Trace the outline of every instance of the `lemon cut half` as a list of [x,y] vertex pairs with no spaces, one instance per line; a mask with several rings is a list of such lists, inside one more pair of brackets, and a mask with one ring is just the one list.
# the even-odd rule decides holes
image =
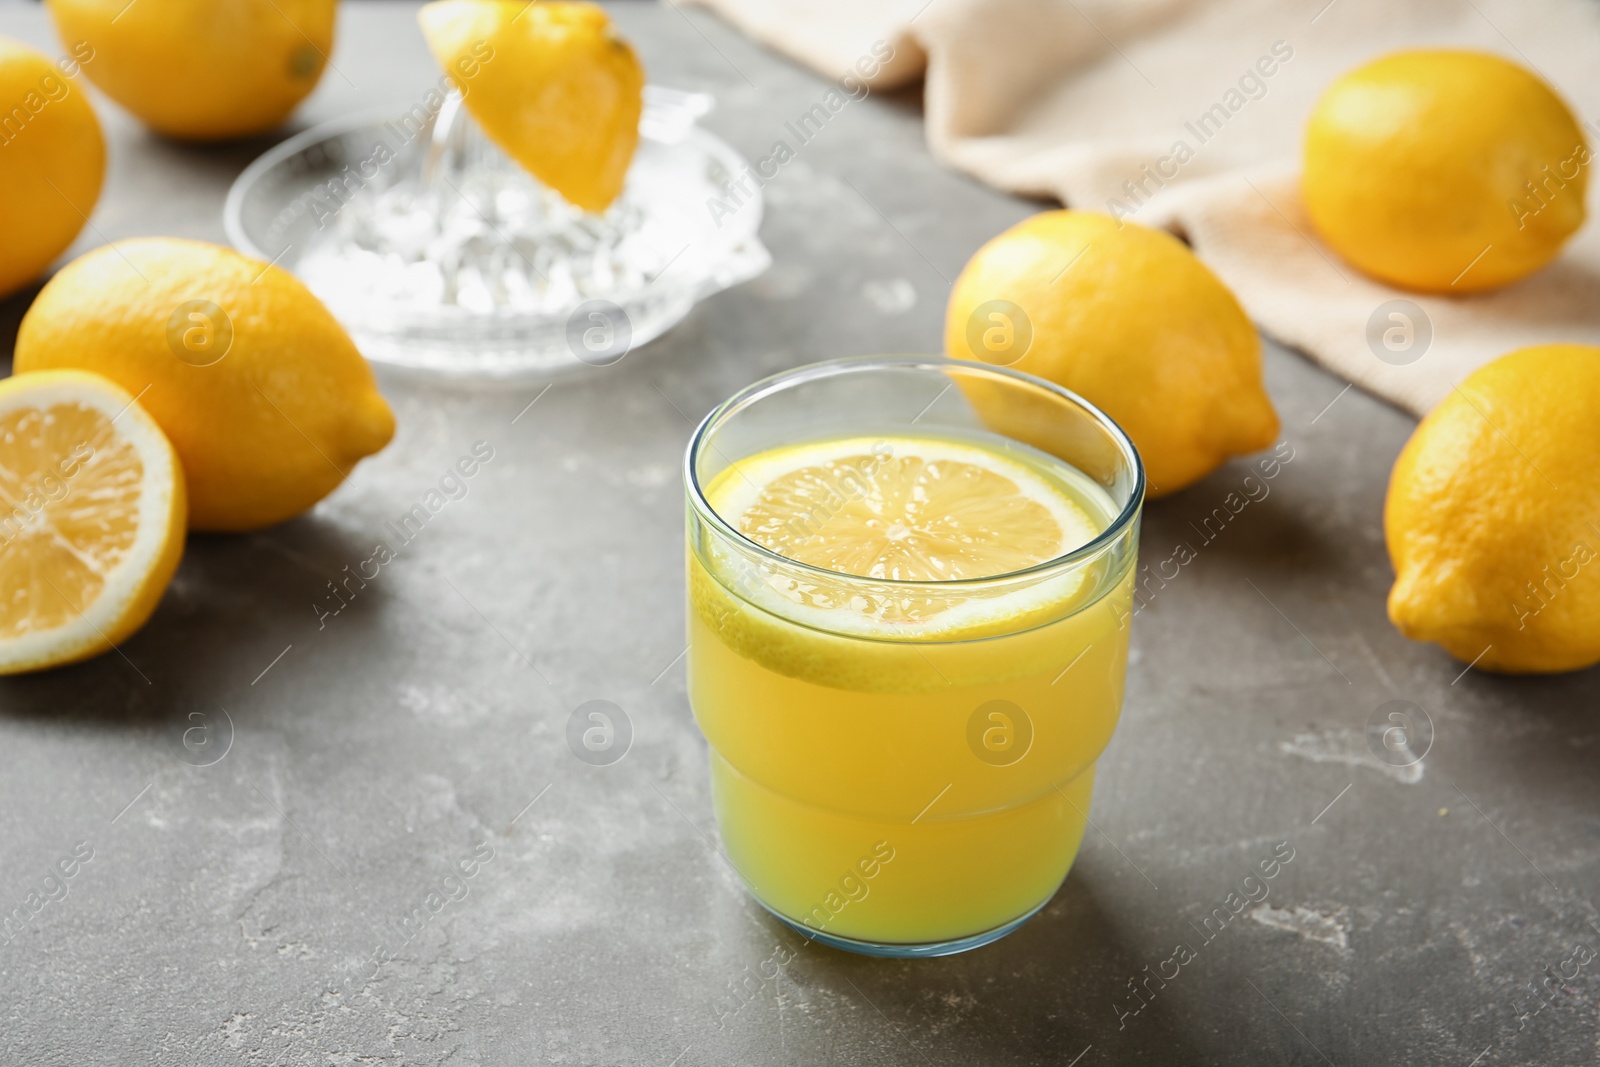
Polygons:
[[109,650],[137,630],[154,610],[181,557],[186,521],[185,485],[176,455],[160,428],[125,390],[97,375],[74,370],[28,373],[0,381],[0,674],[19,673],[81,660]]
[[[746,538],[785,558],[820,569],[885,582],[939,583],[999,577],[1052,561],[1092,541],[1107,525],[1091,514],[1103,492],[1087,483],[1069,489],[1031,464],[996,450],[941,438],[860,437],[785,446],[740,461],[716,477],[705,494],[711,507]],[[1007,622],[1072,598],[1085,584],[1082,571],[1000,593],[971,588],[897,590],[890,585],[865,594],[859,585],[785,573],[781,567],[755,567],[719,552],[712,565],[722,579],[762,608],[820,630],[876,637],[946,639],[958,630],[971,637],[973,628],[1004,630]]]

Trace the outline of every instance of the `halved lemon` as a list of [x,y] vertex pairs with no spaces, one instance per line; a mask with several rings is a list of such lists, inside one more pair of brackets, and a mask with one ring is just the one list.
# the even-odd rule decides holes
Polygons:
[[181,467],[167,438],[131,394],[99,375],[77,371],[42,371],[0,380],[0,674],[20,673],[78,661],[110,650],[142,626],[156,606],[182,555],[186,523],[186,497]]

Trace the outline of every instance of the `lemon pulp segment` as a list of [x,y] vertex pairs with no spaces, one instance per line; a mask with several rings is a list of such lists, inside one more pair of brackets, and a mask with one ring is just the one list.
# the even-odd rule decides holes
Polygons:
[[[6,460],[0,468],[0,506],[11,519],[0,534],[0,588],[10,590],[9,602],[0,613],[0,636],[13,637],[26,631],[59,627],[102,593],[106,578],[127,556],[135,540],[144,467],[133,443],[117,437],[107,416],[80,403],[62,403],[43,409],[21,409],[0,415],[0,440],[6,447]],[[71,487],[58,504],[49,500],[57,484]],[[94,465],[82,464],[89,453],[97,457]]]

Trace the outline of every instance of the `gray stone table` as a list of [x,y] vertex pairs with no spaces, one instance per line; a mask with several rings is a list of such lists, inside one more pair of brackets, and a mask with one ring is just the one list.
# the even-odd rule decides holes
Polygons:
[[[385,382],[400,425],[394,443],[306,517],[250,536],[196,535],[161,609],[123,651],[70,669],[0,681],[0,911],[21,903],[74,848],[93,855],[12,941],[0,943],[0,1063],[873,1065],[1218,1064],[1566,1065],[1595,1061],[1600,964],[1579,965],[1600,895],[1600,743],[1593,672],[1540,680],[1489,677],[1397,635],[1383,614],[1390,576],[1379,524],[1387,473],[1412,421],[1269,343],[1266,376],[1295,456],[1260,499],[1203,545],[1195,528],[1246,476],[1241,462],[1146,510],[1143,555],[1154,561],[1188,540],[1199,553],[1136,619],[1125,717],[1100,766],[1093,830],[1065,887],[1035,920],[994,947],[933,962],[880,962],[802,944],[748,899],[716,851],[704,746],[685,698],[681,455],[695,419],[755,377],[824,357],[887,351],[938,351],[947,284],[981,241],[1041,207],[997,194],[936,166],[922,143],[918,97],[896,93],[849,104],[772,181],[763,235],[777,260],[765,277],[707,301],[666,337],[605,370],[541,385],[498,392]],[[705,13],[626,2],[611,8],[657,82],[716,94],[709,127],[757,159],[828,85],[760,49]],[[148,135],[100,97],[112,158],[105,194],[77,250],[141,233],[223,240],[219,211],[230,180],[271,141],[216,147],[179,146]],[[407,4],[347,3],[332,71],[295,121],[303,125],[419,95],[435,75]],[[480,439],[495,450],[481,474],[346,609],[319,624],[315,607],[333,579]],[[1423,765],[1389,769],[1369,754],[1363,731],[1375,708],[1395,698],[1426,708],[1438,736]],[[572,708],[597,697],[624,707],[637,734],[630,754],[609,768],[575,760],[563,734]],[[1204,940],[1201,921],[1283,842],[1294,850],[1267,897]],[[476,876],[408,940],[396,928],[466,859]],[[0,32],[57,49],[39,6],[0,0]],[[1197,953],[1136,1015],[1129,981],[1160,969],[1181,940]],[[198,724],[221,743],[231,721],[231,749],[204,768],[181,741]],[[8,351],[27,293],[0,304],[0,350]],[[773,978],[763,965],[781,945],[797,953]]]

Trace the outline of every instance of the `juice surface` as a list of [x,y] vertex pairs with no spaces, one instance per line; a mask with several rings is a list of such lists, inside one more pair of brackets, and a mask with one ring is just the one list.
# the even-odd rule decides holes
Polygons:
[[[972,937],[1024,917],[1052,897],[1076,854],[1087,819],[1095,760],[1113,733],[1122,701],[1133,574],[1131,552],[1113,574],[1106,556],[1068,572],[995,586],[893,587],[776,566],[691,533],[689,690],[698,722],[710,743],[714,802],[728,856],[763,904],[788,920],[835,936],[881,944],[923,944]],[[706,499],[729,524],[814,566],[879,579],[941,571],[968,578],[1017,549],[1051,559],[1104,531],[1114,518],[1112,502],[1094,482],[1054,458],[1005,442],[902,435],[806,443],[752,456],[725,470],[706,487]]]

